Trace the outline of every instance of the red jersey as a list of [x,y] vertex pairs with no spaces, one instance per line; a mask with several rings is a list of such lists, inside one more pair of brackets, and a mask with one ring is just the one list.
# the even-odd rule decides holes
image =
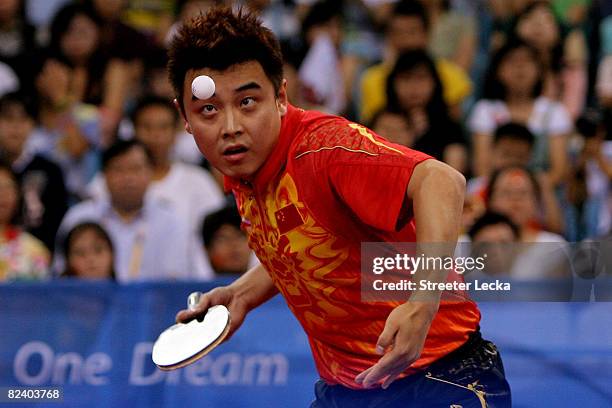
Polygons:
[[[416,242],[415,226],[410,214],[401,214],[409,180],[416,165],[430,157],[424,154],[386,141],[364,127],[343,118],[290,107],[283,118],[278,144],[251,182],[226,178],[226,187],[234,192],[249,243],[308,336],[315,362],[321,378],[331,384],[340,384],[352,388],[362,388],[354,380],[355,376],[380,360],[375,347],[388,315],[400,302],[361,303],[360,261],[361,242]],[[422,355],[402,376],[411,374],[461,346],[478,326],[480,313],[472,301],[442,302],[429,330]],[[397,232],[396,227],[401,215],[409,221]]]

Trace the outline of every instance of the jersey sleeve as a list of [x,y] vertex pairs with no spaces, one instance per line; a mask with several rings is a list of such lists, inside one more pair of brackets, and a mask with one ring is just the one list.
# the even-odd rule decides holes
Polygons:
[[336,149],[330,157],[327,174],[328,180],[335,195],[347,207],[349,211],[363,223],[371,227],[384,231],[395,231],[399,220],[405,218],[401,211],[406,198],[407,187],[416,165],[432,157],[423,153],[386,141],[364,127],[356,124],[350,124],[350,133],[352,141],[349,147]]

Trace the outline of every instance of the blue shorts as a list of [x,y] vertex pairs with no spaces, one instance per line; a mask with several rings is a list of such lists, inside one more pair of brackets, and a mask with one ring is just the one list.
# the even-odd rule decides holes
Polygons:
[[482,339],[479,330],[471,335],[467,342],[459,348],[435,362],[423,371],[395,381],[385,390],[381,388],[364,390],[355,390],[339,385],[329,385],[320,379],[315,385],[316,400],[312,403],[311,408],[400,408],[413,407],[442,408],[511,408],[511,394],[509,385],[506,380],[501,357],[496,347],[492,342]]

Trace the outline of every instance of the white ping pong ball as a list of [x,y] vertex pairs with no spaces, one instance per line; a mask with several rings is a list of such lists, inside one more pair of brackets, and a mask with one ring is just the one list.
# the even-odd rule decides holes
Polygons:
[[192,92],[195,97],[199,99],[204,100],[208,99],[214,95],[215,91],[215,84],[212,78],[206,75],[200,75],[195,78],[192,82]]

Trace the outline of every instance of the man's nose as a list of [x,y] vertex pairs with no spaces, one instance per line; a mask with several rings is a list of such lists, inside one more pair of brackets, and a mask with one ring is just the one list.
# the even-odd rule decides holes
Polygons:
[[235,137],[243,131],[240,119],[240,115],[232,109],[227,109],[225,113],[225,117],[224,117],[222,133],[224,138]]

